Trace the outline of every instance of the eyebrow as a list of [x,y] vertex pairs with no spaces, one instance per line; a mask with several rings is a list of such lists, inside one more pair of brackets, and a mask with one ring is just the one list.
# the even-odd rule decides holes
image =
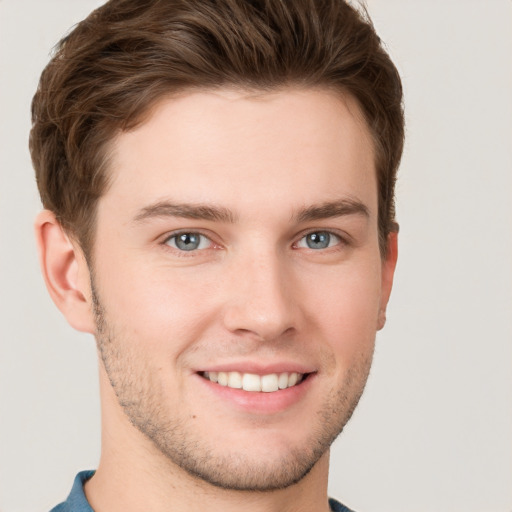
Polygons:
[[152,218],[165,217],[179,217],[189,219],[206,220],[229,223],[233,223],[237,220],[235,215],[229,209],[222,207],[201,204],[181,203],[174,203],[167,201],[161,201],[143,208],[133,219],[137,222],[141,222]]
[[323,203],[319,205],[314,205],[301,209],[295,216],[299,222],[303,222],[319,220],[350,215],[359,215],[369,219],[370,213],[368,207],[358,199],[349,199],[345,199]]
[[[228,223],[234,223],[238,220],[238,216],[228,209],[224,207],[203,204],[187,203],[175,203],[168,201],[159,201],[140,210],[134,218],[134,222],[142,222],[149,219],[163,217],[177,217],[189,219],[214,221]],[[369,218],[369,208],[360,201],[356,199],[342,199],[336,201],[326,202],[316,205],[312,205],[299,210],[291,217],[298,222],[304,222],[351,215],[358,215]]]

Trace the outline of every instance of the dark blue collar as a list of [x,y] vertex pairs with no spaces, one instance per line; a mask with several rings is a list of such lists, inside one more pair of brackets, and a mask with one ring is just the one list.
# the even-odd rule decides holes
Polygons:
[[[90,506],[84,494],[83,485],[94,475],[95,471],[93,470],[88,470],[78,473],[74,481],[72,489],[66,501],[53,508],[50,512],[94,512]],[[352,511],[334,499],[330,498],[329,503],[332,512],[352,512]]]
[[87,500],[84,493],[83,486],[87,480],[91,478],[94,475],[95,471],[91,470],[79,472],[75,479],[70,493],[66,501],[53,508],[50,512],[94,512]]

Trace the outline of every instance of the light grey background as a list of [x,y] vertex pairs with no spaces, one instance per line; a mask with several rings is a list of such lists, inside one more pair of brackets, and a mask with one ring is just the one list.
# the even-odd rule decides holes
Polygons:
[[[401,226],[399,263],[386,329],[379,334],[374,366],[366,392],[351,423],[333,448],[330,493],[363,512],[495,512],[512,510],[512,2],[508,0],[371,0],[367,4],[376,26],[403,75],[406,96],[407,143],[398,185],[398,215]],[[71,26],[101,2],[93,0],[0,0],[0,338],[0,511],[19,512],[48,509],[66,496],[76,471],[97,466],[100,447],[97,373],[93,338],[72,331],[51,302],[39,274],[31,222],[40,208],[27,147],[30,101],[51,47]]]

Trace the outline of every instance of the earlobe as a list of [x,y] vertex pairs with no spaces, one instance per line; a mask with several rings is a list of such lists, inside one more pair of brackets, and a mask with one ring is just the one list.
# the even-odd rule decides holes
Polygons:
[[386,322],[386,309],[390,297],[398,255],[398,232],[391,232],[388,236],[387,250],[385,258],[382,261],[381,286],[381,295],[380,308],[377,323],[377,330],[381,330],[384,326]]
[[90,283],[89,272],[85,258],[78,245],[73,243],[67,235],[53,213],[44,209],[37,217],[35,223],[35,232],[39,255],[39,259],[42,272],[47,288],[53,301],[66,318],[72,327],[80,331],[94,333],[95,329],[94,318],[91,303]]

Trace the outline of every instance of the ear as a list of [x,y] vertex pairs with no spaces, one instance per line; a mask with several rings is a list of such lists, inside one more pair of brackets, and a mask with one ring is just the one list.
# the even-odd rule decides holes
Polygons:
[[382,260],[381,283],[381,293],[380,308],[377,325],[377,330],[381,330],[384,326],[386,322],[386,309],[390,297],[398,255],[398,232],[391,232],[388,236],[386,257]]
[[72,242],[65,232],[53,213],[44,209],[37,217],[35,223],[35,232],[41,269],[48,290],[52,299],[72,327],[80,331],[94,333],[95,327],[91,296],[89,269],[83,253],[76,243]]

